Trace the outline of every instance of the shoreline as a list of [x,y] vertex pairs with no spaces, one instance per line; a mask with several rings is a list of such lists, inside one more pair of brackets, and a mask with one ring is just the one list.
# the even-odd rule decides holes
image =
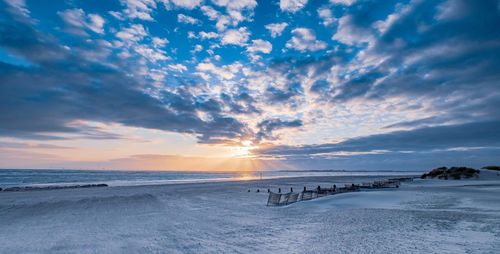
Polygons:
[[[4,189],[11,188],[32,189],[39,188],[70,188],[71,186],[82,185],[105,184],[110,187],[125,186],[170,185],[192,183],[217,182],[231,182],[240,181],[263,180],[278,179],[308,177],[328,177],[361,176],[416,176],[417,172],[409,171],[366,171],[340,172],[334,171],[321,172],[317,171],[311,172],[302,171],[292,172],[285,172],[291,175],[279,175],[280,171],[272,171],[261,177],[258,171],[251,174],[243,173],[202,173],[200,178],[200,173],[183,172],[160,172],[166,176],[156,176],[157,179],[107,179],[87,181],[50,182],[40,182],[17,184],[10,183],[4,184],[0,183],[0,188]],[[149,177],[159,173],[157,172],[137,172]],[[180,174],[184,177],[189,176],[193,176],[193,178],[164,179],[170,177],[176,178],[176,174]],[[225,177],[211,177],[225,174]],[[35,174],[29,177],[36,177],[36,172]],[[83,173],[86,171],[78,171]],[[94,173],[100,173],[96,171]]]

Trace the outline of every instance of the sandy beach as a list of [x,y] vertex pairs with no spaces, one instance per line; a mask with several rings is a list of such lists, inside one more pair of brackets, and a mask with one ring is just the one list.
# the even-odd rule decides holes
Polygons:
[[495,253],[500,247],[500,179],[495,172],[482,172],[480,179],[452,181],[438,180],[418,180],[402,184],[401,188],[357,192],[330,196],[282,207],[266,207],[267,187],[275,191],[280,187],[287,192],[290,187],[300,191],[304,185],[311,188],[321,185],[325,186],[382,179],[383,176],[304,177],[247,181],[76,189],[0,193],[0,253],[7,253],[196,253],[420,253]]

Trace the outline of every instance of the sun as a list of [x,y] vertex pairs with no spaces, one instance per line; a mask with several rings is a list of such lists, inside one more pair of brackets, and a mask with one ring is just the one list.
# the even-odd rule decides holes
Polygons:
[[252,153],[251,151],[256,148],[258,147],[256,146],[255,146],[251,140],[245,140],[241,141],[241,146],[236,146],[234,147],[235,151],[237,157],[252,157]]
[[252,146],[253,142],[250,140],[245,140],[241,142],[242,145],[246,147],[248,147]]

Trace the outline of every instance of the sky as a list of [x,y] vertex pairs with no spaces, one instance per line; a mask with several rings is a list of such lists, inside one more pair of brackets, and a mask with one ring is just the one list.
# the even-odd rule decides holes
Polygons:
[[114,0],[98,1],[70,0],[64,1],[0,0],[0,168],[39,168],[237,171],[294,169],[309,170],[425,170],[436,167],[461,165],[477,167],[500,163],[500,0],[388,0],[384,1],[352,0]]

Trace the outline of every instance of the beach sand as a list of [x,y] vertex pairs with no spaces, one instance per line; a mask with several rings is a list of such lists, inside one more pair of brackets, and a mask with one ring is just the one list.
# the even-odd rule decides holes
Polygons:
[[301,191],[304,185],[312,189],[318,185],[329,187],[334,184],[355,183],[384,179],[384,176],[364,177],[307,177],[246,181],[207,183],[74,189],[16,192],[0,192],[0,253],[7,253],[498,253],[500,246],[500,177],[497,172],[482,171],[480,179],[466,180],[418,180],[404,184],[399,188],[356,192],[325,197],[281,207],[266,207],[267,188],[277,191],[278,186],[286,193],[291,186],[296,191]]

